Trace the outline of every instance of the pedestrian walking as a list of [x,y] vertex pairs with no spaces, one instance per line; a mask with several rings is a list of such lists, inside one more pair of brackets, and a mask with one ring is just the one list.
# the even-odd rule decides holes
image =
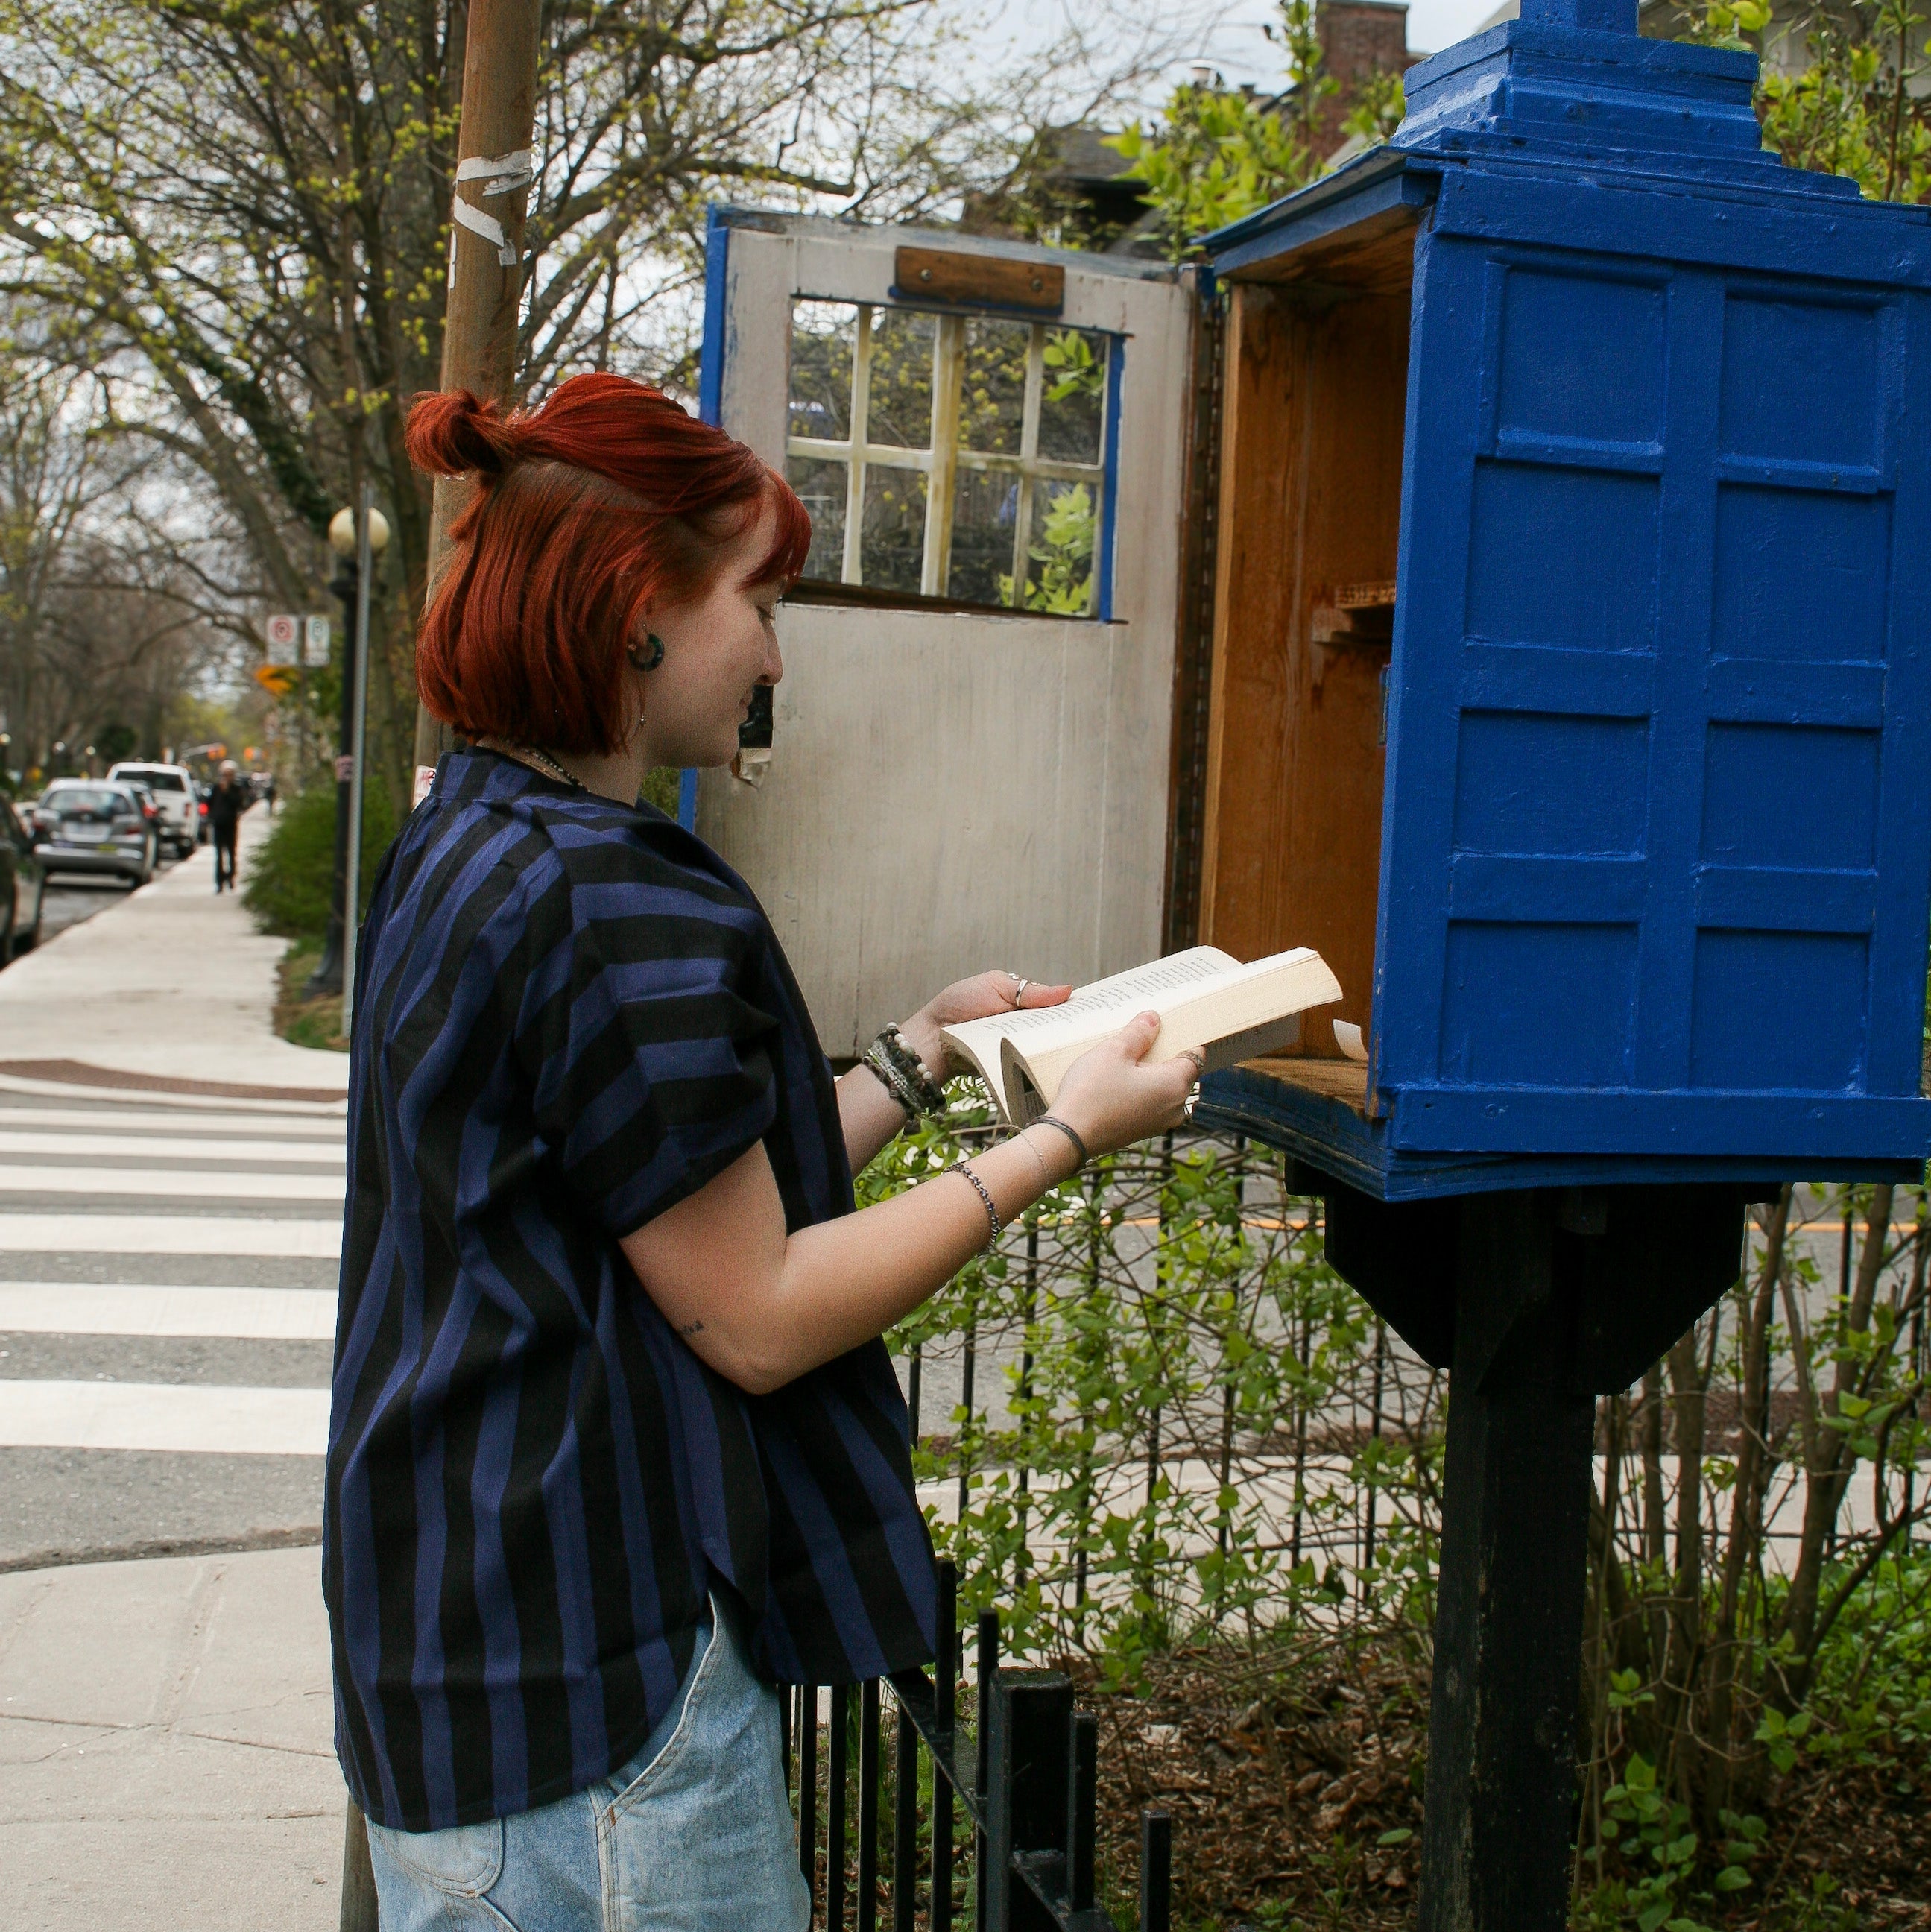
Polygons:
[[364,928],[351,1058],[349,1174],[325,1504],[324,1579],[334,1645],[338,1755],[368,1830],[384,1932],[514,1924],[529,1932],[589,1932],[619,1923],[677,1932],[802,1932],[810,1918],[780,1756],[779,1682],[849,1682],[932,1657],[936,1582],[911,1471],[904,1405],[881,1336],[1081,1160],[1177,1123],[1194,1064],[1142,1065],[1158,1020],[1146,1015],[1068,1073],[1053,1118],[893,1201],[855,1212],[852,1178],[916,1113],[943,1106],[942,1024],[1066,996],[1000,970],[958,982],[877,1041],[864,1064],[835,1082],[779,941],[752,894],[704,843],[638,798],[649,769],[727,765],[755,692],[781,676],[774,608],[807,556],[809,521],[795,495],[752,452],[640,383],[586,374],[525,415],[456,394],[418,401],[407,435],[418,466],[476,482],[418,641],[421,694],[469,742],[446,757],[378,874]]
[[238,782],[238,768],[233,760],[224,760],[219,766],[216,782],[208,798],[208,814],[215,858],[215,892],[233,889],[235,881],[235,865],[238,823],[248,802]]

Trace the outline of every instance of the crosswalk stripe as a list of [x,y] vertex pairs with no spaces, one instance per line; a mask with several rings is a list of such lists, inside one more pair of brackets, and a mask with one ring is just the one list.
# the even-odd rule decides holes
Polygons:
[[145,1255],[339,1259],[341,1231],[340,1221],[206,1215],[76,1214],[0,1213],[0,1252],[103,1256]]
[[133,1284],[108,1285],[30,1282],[0,1283],[0,1332],[328,1341],[334,1337],[337,1296],[332,1290]]
[[346,1138],[345,1122],[305,1116],[256,1116],[223,1113],[158,1113],[119,1109],[94,1110],[66,1108],[24,1108],[0,1106],[0,1128],[41,1130],[74,1128],[109,1131],[135,1129],[165,1133],[169,1138],[207,1134],[244,1136],[271,1131],[278,1137],[341,1147]]
[[28,1154],[46,1158],[123,1156],[143,1158],[295,1162],[341,1166],[346,1156],[340,1139],[333,1143],[241,1138],[198,1138],[158,1130],[148,1135],[28,1132],[0,1126],[0,1154]]
[[45,1381],[0,1381],[0,1446],[196,1453],[319,1456],[325,1453],[329,1402],[327,1389]]
[[176,1199],[187,1196],[241,1200],[342,1201],[345,1190],[344,1180],[339,1175],[300,1174],[259,1174],[233,1171],[169,1170],[28,1166],[0,1164],[0,1194],[78,1194]]

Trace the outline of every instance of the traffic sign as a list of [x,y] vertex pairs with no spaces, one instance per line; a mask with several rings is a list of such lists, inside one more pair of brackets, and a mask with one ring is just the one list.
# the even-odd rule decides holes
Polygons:
[[271,667],[292,666],[297,664],[300,620],[292,614],[280,614],[269,616],[265,623],[267,663]]
[[256,668],[253,674],[256,681],[277,698],[286,697],[298,683],[298,674],[293,665],[271,663]]
[[301,662],[308,668],[326,667],[330,659],[331,622],[327,616],[310,616],[304,620]]

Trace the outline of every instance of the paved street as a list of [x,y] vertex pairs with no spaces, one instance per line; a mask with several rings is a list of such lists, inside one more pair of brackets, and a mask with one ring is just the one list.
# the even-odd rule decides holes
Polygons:
[[[343,1178],[343,1058],[287,1046],[268,1025],[278,941],[260,938],[232,895],[215,898],[205,850],[0,974],[0,1820],[10,1923],[39,1928],[322,1927],[334,1924],[343,1792],[334,1761],[316,1544]],[[243,862],[265,826],[244,824]]]
[[40,938],[43,944],[67,928],[126,900],[130,890],[123,884],[73,874],[58,874],[49,880],[41,914]]

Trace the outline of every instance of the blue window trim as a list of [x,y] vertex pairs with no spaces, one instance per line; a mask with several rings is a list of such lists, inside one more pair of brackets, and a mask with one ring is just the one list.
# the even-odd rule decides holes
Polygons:
[[[723,205],[713,204],[707,208],[705,248],[704,309],[701,338],[699,385],[699,416],[706,424],[720,425],[725,346],[730,208]],[[677,818],[685,830],[695,832],[698,773],[694,768],[685,768],[680,773]]]
[[1118,442],[1127,338],[1123,334],[1109,335],[1103,452],[1103,499],[1099,541],[1098,580],[1096,616],[1099,622],[1110,621],[1113,616],[1114,559],[1119,469]]
[[712,203],[707,210],[705,251],[705,290],[699,385],[699,414],[702,420],[714,425],[721,424],[727,293],[727,274],[730,230],[728,206]]

